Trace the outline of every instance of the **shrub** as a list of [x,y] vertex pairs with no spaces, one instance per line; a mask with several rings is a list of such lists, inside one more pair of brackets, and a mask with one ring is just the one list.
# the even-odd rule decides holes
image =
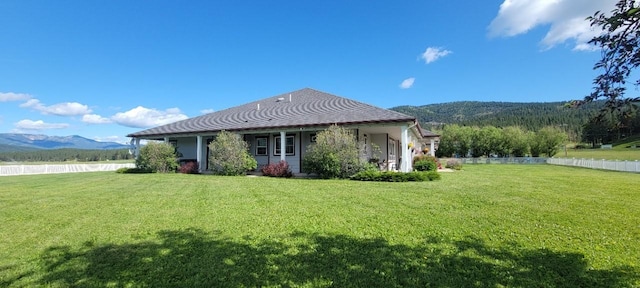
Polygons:
[[140,149],[140,153],[136,160],[136,167],[143,170],[149,170],[153,172],[164,173],[176,172],[178,165],[175,149],[171,144],[162,142],[149,142]]
[[303,170],[309,173],[315,173],[321,178],[347,178],[364,169],[365,165],[360,162],[359,151],[357,142],[354,136],[346,129],[332,124],[332,126],[316,135],[316,143],[312,144],[308,149],[303,160]]
[[276,163],[272,163],[265,166],[261,169],[261,173],[262,172],[264,176],[277,177],[284,177],[288,178],[293,176],[288,164],[286,161],[281,160],[280,162]]
[[196,161],[189,161],[182,164],[179,169],[179,172],[185,174],[199,174],[199,163]]
[[439,163],[436,158],[430,155],[418,155],[413,158],[413,168],[418,171],[435,171],[440,167]]
[[462,164],[460,160],[454,159],[448,159],[445,165],[446,168],[457,170],[461,170],[462,168]]
[[405,173],[400,172],[386,171],[380,171],[367,170],[357,173],[349,178],[353,180],[364,181],[391,182],[416,182],[431,181],[440,179],[440,174],[435,171],[417,172],[417,171]]
[[257,168],[257,161],[248,153],[248,144],[237,134],[222,130],[217,136],[208,146],[210,151],[209,164],[214,174],[221,175],[241,175]]
[[147,169],[133,168],[128,168],[124,167],[116,170],[116,173],[123,174],[128,174],[145,173],[151,173],[152,171]]

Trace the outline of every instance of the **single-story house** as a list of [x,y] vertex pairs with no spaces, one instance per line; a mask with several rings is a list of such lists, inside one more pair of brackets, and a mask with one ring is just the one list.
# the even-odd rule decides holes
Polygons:
[[301,173],[302,160],[309,145],[315,142],[315,134],[335,124],[350,129],[364,148],[366,157],[380,165],[381,169],[405,171],[412,171],[412,157],[428,150],[429,154],[434,155],[439,136],[421,128],[415,117],[312,89],[306,88],[219,111],[144,130],[127,135],[135,144],[136,154],[139,149],[141,139],[166,141],[176,146],[182,161],[197,160],[201,172],[208,170],[208,145],[219,131],[224,130],[240,134],[249,145],[251,154],[256,158],[259,167],[284,160],[288,162],[293,173]]

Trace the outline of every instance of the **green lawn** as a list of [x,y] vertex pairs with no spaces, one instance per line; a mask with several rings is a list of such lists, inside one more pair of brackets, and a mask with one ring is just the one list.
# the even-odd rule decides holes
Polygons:
[[640,161],[640,148],[630,149],[574,149],[568,148],[566,154],[567,157],[565,157],[565,151],[563,150],[559,151],[554,157],[560,158],[573,158],[596,159],[619,160],[624,160],[633,161],[637,160]]
[[0,177],[0,287],[217,287],[542,287],[640,287],[640,175],[545,165],[466,165],[463,171],[442,174],[442,180],[417,183],[379,183],[335,180],[281,179],[257,177],[219,177],[207,175],[184,175],[93,173]]

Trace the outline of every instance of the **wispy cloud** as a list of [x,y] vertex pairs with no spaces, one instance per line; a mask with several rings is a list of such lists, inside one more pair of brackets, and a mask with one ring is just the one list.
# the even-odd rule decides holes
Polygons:
[[432,63],[433,62],[452,53],[452,51],[444,49],[440,47],[428,47],[425,51],[425,52],[420,55],[419,58],[424,60],[426,64]]
[[15,123],[15,127],[18,129],[23,130],[36,130],[57,129],[61,129],[68,128],[70,124],[62,123],[47,123],[41,120],[37,120],[35,121],[27,119],[24,119],[19,121]]
[[159,110],[146,108],[141,106],[139,106],[128,111],[115,114],[111,119],[116,123],[124,126],[136,128],[145,128],[162,125],[189,118],[181,112],[178,108],[171,108],[163,111]]
[[215,110],[213,109],[204,109],[200,111],[202,114],[207,114],[215,112]]
[[602,0],[594,1],[572,0],[539,1],[523,0],[505,0],[500,6],[498,14],[492,21],[488,28],[490,37],[504,36],[510,37],[526,33],[537,26],[549,25],[550,27],[547,33],[540,43],[546,50],[571,39],[575,42],[573,50],[589,50],[594,48],[586,43],[595,36],[599,35],[602,31],[598,29],[593,29],[585,18],[592,15],[596,11],[608,12],[612,10],[618,0]]
[[36,110],[44,114],[54,115],[61,116],[72,116],[83,115],[91,113],[92,111],[88,106],[75,102],[70,102],[60,103],[49,106],[44,105],[37,99],[29,99],[28,101],[20,105],[20,107],[32,109]]
[[32,96],[28,94],[18,93],[11,93],[13,92],[4,93],[0,92],[0,102],[20,101],[24,101],[28,100],[32,98]]
[[120,136],[108,136],[104,137],[96,137],[92,138],[96,141],[103,142],[114,142],[122,144],[129,144],[129,140]]
[[106,124],[114,122],[111,119],[103,117],[99,115],[95,114],[87,114],[82,116],[82,121],[89,124]]
[[402,89],[407,89],[412,87],[415,81],[415,79],[414,77],[410,77],[402,81],[402,83],[398,86]]

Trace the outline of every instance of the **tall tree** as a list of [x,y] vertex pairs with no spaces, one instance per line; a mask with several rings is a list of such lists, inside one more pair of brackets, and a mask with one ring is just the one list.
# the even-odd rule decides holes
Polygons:
[[[602,58],[594,66],[594,70],[602,70],[602,73],[593,80],[594,88],[593,92],[582,100],[573,102],[576,106],[602,98],[607,100],[597,119],[603,118],[612,113],[625,115],[631,113],[637,109],[637,105],[640,101],[640,97],[625,97],[627,80],[631,74],[640,64],[640,1],[634,0],[620,0],[609,16],[599,10],[592,16],[587,18],[591,23],[591,27],[602,29],[604,33],[593,38],[589,43],[601,48]],[[632,83],[636,86],[640,85],[640,78]]]

